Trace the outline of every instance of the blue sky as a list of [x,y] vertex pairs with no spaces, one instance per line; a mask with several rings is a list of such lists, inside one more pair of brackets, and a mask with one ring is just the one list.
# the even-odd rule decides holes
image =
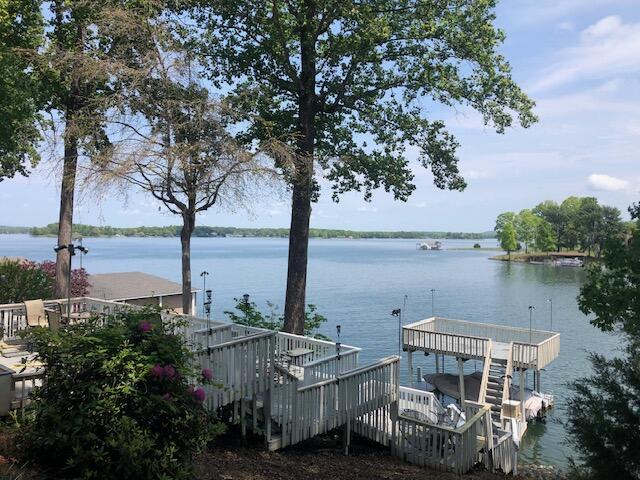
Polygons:
[[[343,228],[367,230],[441,230],[476,231],[492,229],[495,215],[503,211],[530,207],[545,199],[561,200],[570,195],[595,196],[603,203],[616,206],[625,212],[628,205],[640,198],[640,0],[503,0],[497,11],[499,25],[508,35],[502,51],[512,63],[514,78],[537,103],[538,124],[528,129],[515,128],[500,136],[484,126],[480,118],[471,111],[442,109],[433,114],[445,120],[462,145],[459,153],[461,169],[469,184],[464,192],[439,191],[433,185],[427,170],[415,167],[417,189],[408,203],[396,202],[384,192],[375,193],[372,203],[366,203],[356,194],[345,195],[339,204],[334,204],[327,192],[313,208],[312,226],[319,228]],[[43,164],[28,178],[17,178],[0,182],[0,224],[32,226],[57,221],[59,186],[52,165]],[[125,199],[120,193],[100,202],[89,192],[78,195],[75,222],[121,226],[178,224],[179,218],[163,212],[146,196],[132,192]],[[212,210],[198,217],[198,223],[209,225],[286,227],[289,223],[289,208],[287,198],[268,197],[259,199],[249,211]]]

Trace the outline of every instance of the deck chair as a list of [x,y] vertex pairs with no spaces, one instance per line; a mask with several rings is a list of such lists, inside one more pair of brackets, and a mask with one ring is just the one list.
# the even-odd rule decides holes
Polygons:
[[28,327],[47,326],[48,322],[44,304],[43,300],[39,299],[40,300],[28,300],[23,302],[25,307],[26,315],[26,322]]

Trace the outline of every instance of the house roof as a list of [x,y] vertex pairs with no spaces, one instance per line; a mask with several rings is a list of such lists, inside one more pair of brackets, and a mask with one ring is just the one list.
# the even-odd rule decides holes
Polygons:
[[[117,273],[97,274],[90,275],[88,280],[90,284],[88,296],[95,298],[111,300],[126,300],[171,295],[178,295],[182,293],[182,285],[178,283],[153,275],[141,272],[121,272]],[[192,289],[192,293],[200,290]]]

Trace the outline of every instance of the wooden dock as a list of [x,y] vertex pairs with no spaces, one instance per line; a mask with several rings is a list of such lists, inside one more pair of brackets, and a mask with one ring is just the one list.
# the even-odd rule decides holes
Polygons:
[[[240,423],[242,436],[249,430],[264,436],[265,446],[271,450],[277,450],[338,428],[343,432],[347,453],[352,431],[389,447],[394,455],[408,462],[463,474],[479,463],[492,470],[499,469],[506,473],[515,472],[517,465],[517,448],[508,425],[514,413],[500,408],[498,412],[492,399],[502,395],[498,369],[509,372],[516,368],[541,368],[554,358],[559,350],[559,336],[550,332],[531,331],[531,342],[527,343],[529,332],[501,326],[434,318],[408,325],[403,330],[404,347],[409,353],[409,370],[412,371],[411,354],[417,350],[456,356],[461,362],[467,359],[483,359],[484,368],[478,401],[462,401],[464,417],[452,419],[433,393],[400,385],[400,357],[387,357],[365,365],[358,364],[360,348],[296,335],[181,315],[186,324],[182,332],[193,351],[198,367],[212,369],[217,385],[206,386],[206,406],[220,415],[229,415],[225,420]],[[135,306],[86,298],[72,299],[72,310],[81,317],[99,316],[108,322],[109,315]],[[0,306],[0,319],[7,339],[25,327],[24,312],[20,305]],[[176,320],[176,314],[167,311],[162,314],[166,321]],[[26,395],[23,391],[19,407],[24,405]]]

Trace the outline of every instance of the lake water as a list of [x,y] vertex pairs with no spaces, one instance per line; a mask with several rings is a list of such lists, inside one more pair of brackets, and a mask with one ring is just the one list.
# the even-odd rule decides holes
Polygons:
[[[444,251],[418,251],[414,240],[311,240],[308,279],[308,302],[316,304],[319,311],[329,319],[322,332],[335,339],[335,325],[342,325],[342,342],[362,347],[361,364],[397,352],[397,319],[390,316],[391,309],[402,307],[406,295],[405,324],[430,316],[433,309],[438,316],[524,327],[529,327],[529,304],[536,307],[533,328],[550,329],[549,297],[553,299],[553,329],[561,333],[561,355],[541,374],[542,390],[555,395],[556,405],[550,412],[546,423],[531,423],[520,450],[520,461],[564,466],[572,450],[564,443],[565,437],[560,420],[565,409],[566,383],[589,372],[586,351],[609,352],[618,345],[615,337],[598,332],[577,309],[576,298],[585,273],[580,269],[498,262],[488,260],[496,252],[453,249],[473,246],[473,240],[444,240]],[[267,311],[267,301],[283,306],[287,263],[287,240],[251,238],[195,238],[192,246],[194,286],[201,287],[201,270],[211,272],[206,285],[214,291],[213,317],[219,318],[234,305],[233,299],[246,293]],[[178,238],[86,238],[84,244],[91,251],[83,258],[84,267],[91,273],[143,271],[180,282],[180,246]],[[36,260],[53,259],[54,238],[34,238],[24,235],[0,235],[0,256],[22,256]],[[433,357],[414,356],[414,363],[426,372],[433,371]],[[486,247],[495,246],[495,240],[479,242]],[[434,306],[431,301],[431,288],[436,289]],[[468,361],[466,368],[473,370],[474,362]],[[406,381],[406,362],[402,362],[403,373]]]

